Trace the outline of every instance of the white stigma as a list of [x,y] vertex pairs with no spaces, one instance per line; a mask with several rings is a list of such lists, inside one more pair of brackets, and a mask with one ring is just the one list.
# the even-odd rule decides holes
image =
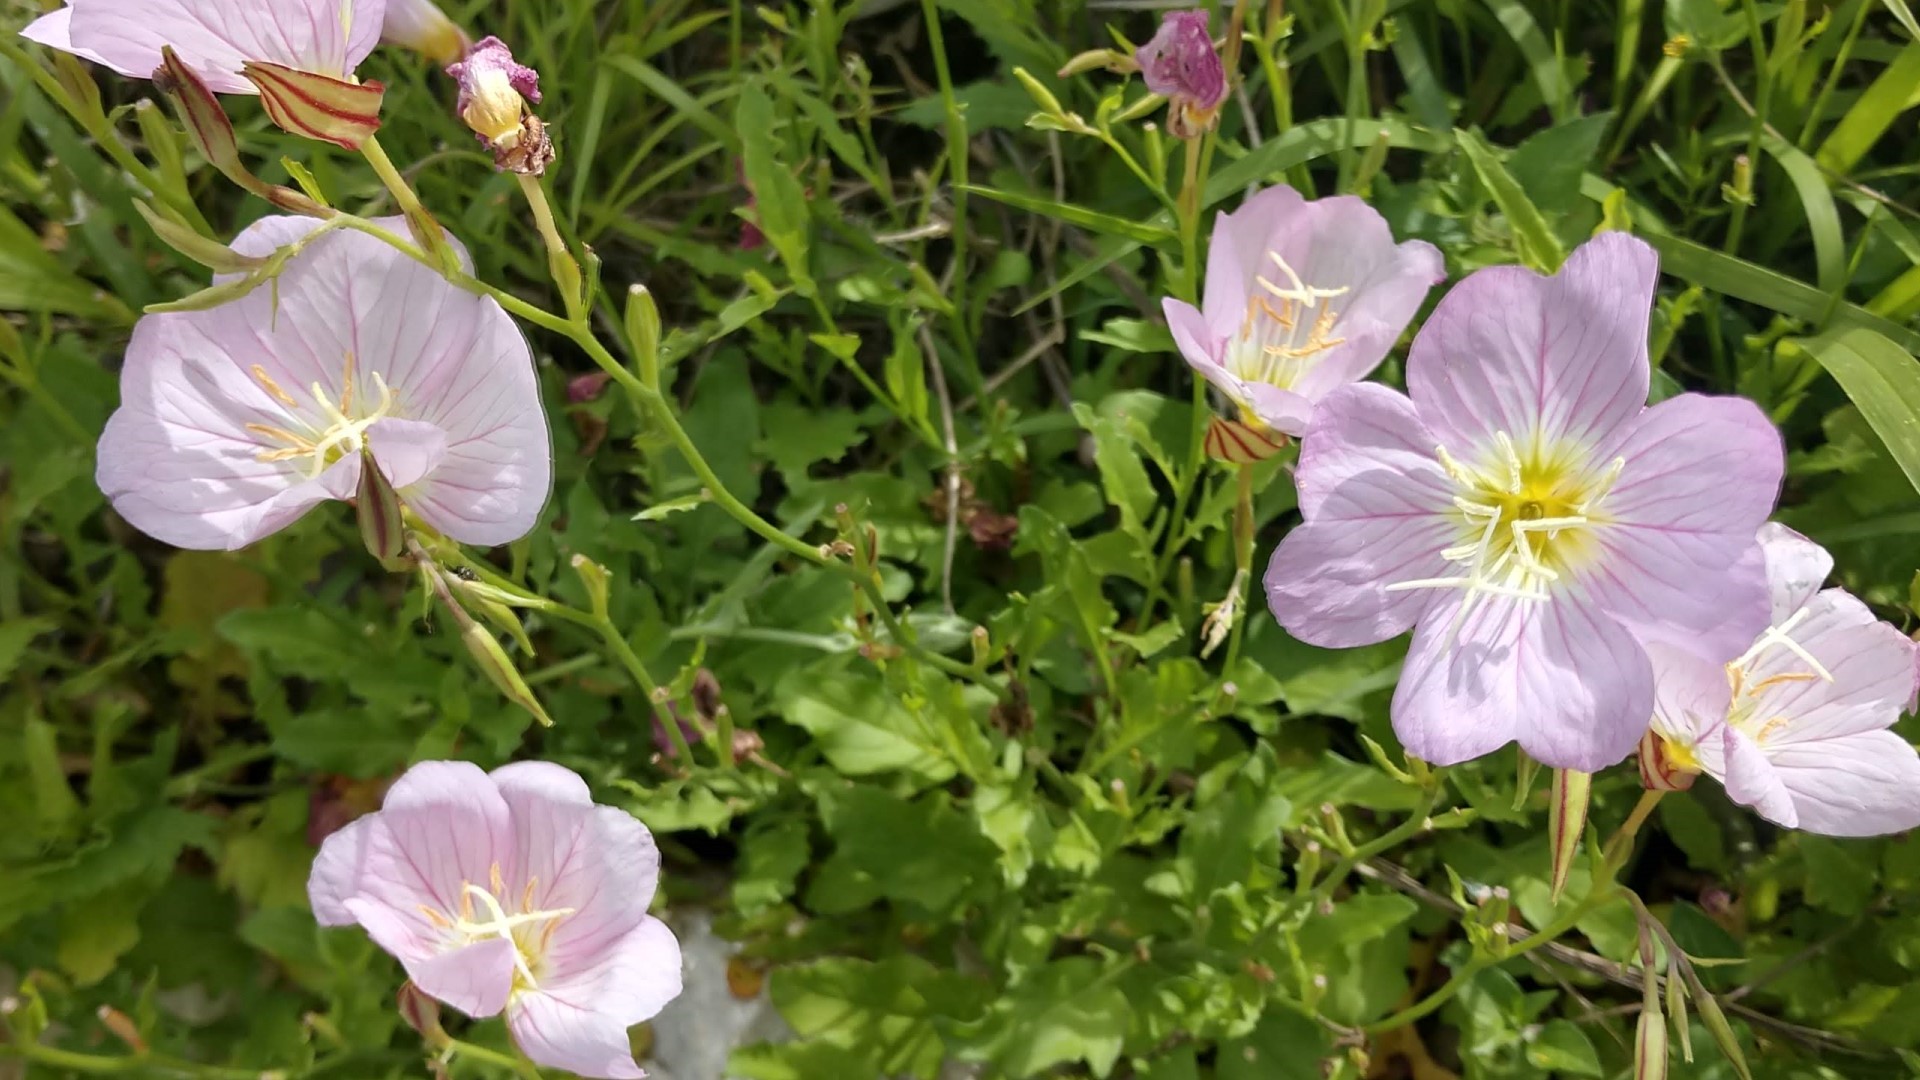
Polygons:
[[[1452,504],[1469,530],[1469,539],[1440,551],[1441,559],[1460,566],[1460,573],[1386,584],[1386,592],[1426,589],[1463,590],[1468,594],[1453,619],[1445,648],[1450,649],[1466,617],[1488,596],[1533,603],[1551,600],[1550,589],[1563,575],[1546,558],[1549,546],[1564,533],[1585,529],[1594,524],[1589,511],[1605,498],[1624,467],[1624,459],[1615,459],[1575,503],[1555,484],[1529,500],[1526,463],[1510,433],[1499,431],[1493,439],[1494,460],[1482,468],[1464,465],[1443,446],[1434,447],[1435,460],[1460,491],[1452,497]],[[1520,517],[1526,512],[1559,511],[1548,516]]]
[[[434,910],[422,907],[422,912],[433,924],[463,936],[462,946],[496,938],[506,939],[513,944],[515,969],[527,988],[538,988],[526,950],[515,933],[522,928],[552,922],[575,913],[575,909],[528,910],[509,916],[495,893],[504,892],[499,866],[495,863],[490,872],[492,890],[467,882],[462,885],[460,916],[451,919]],[[537,882],[529,880],[521,906],[531,909]],[[476,899],[488,916],[485,920],[477,919],[474,907]]]
[[[367,433],[374,424],[390,415],[395,405],[393,392],[379,371],[371,374],[379,396],[372,409],[361,414],[356,402],[354,359],[350,353],[346,358],[340,399],[337,403],[318,381],[308,388],[311,410],[304,408],[259,365],[252,366],[253,377],[270,396],[288,410],[291,423],[287,428],[253,422],[245,425],[248,431],[280,445],[257,452],[256,459],[265,462],[305,460],[305,475],[310,479],[318,477],[329,465],[343,457],[361,452],[367,445]],[[318,418],[309,418],[312,412],[318,412]]]
[[1769,627],[1743,655],[1734,661],[1730,666],[1744,671],[1750,668],[1768,648],[1776,646],[1786,649],[1806,663],[1823,681],[1833,682],[1834,678],[1830,671],[1803,646],[1790,636],[1792,630],[1800,624],[1808,614],[1808,609],[1803,607],[1779,625]]
[[1278,251],[1268,251],[1268,258],[1277,267],[1279,280],[1256,274],[1255,280],[1260,289],[1250,297],[1240,336],[1229,356],[1228,367],[1241,379],[1287,388],[1297,382],[1327,350],[1345,342],[1332,334],[1340,314],[1325,303],[1349,292],[1349,287],[1320,287],[1307,284]]

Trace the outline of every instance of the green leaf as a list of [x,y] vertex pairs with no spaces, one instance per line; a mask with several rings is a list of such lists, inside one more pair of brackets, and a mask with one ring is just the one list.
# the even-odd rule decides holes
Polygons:
[[1096,463],[1108,502],[1119,511],[1122,528],[1144,546],[1148,541],[1146,523],[1160,500],[1143,465],[1134,441],[1116,419],[1098,414],[1085,403],[1075,402],[1073,408],[1075,419],[1093,438]]
[[1535,1067],[1565,1076],[1601,1076],[1606,1075],[1596,1050],[1584,1032],[1569,1020],[1557,1019],[1547,1023],[1527,1045],[1525,1053],[1527,1062]]
[[1875,873],[1877,854],[1870,844],[1855,840],[1832,839],[1803,832],[1797,836],[1799,848],[1806,865],[1805,897],[1808,903],[1844,915],[1858,915],[1865,911],[1877,888]]
[[1839,327],[1818,336],[1798,341],[1836,378],[1916,488],[1920,490],[1920,362],[1893,341],[1871,330],[1855,327]]
[[1820,146],[1815,156],[1820,165],[1833,172],[1843,175],[1851,171],[1899,118],[1920,88],[1920,43],[1910,43],[1900,50],[1868,87],[1854,102]]
[[1083,1062],[1096,1078],[1108,1076],[1118,1059],[1128,1028],[1131,1002],[1097,960],[1087,957],[1070,957],[1047,964],[1015,987],[994,1009],[1001,1033],[989,1048],[995,1063],[1013,1078],[1038,1076],[1067,1065]]
[[1563,213],[1572,209],[1579,202],[1581,180],[1585,169],[1595,160],[1603,137],[1613,118],[1613,113],[1604,112],[1561,123],[1531,136],[1521,143],[1506,162],[1507,168],[1535,205],[1545,213]]
[[1485,4],[1525,58],[1543,102],[1552,113],[1556,121],[1566,121],[1572,110],[1572,90],[1568,83],[1557,52],[1533,16],[1519,0],[1484,0]]
[[10,679],[25,653],[27,646],[36,638],[57,628],[59,624],[54,619],[44,616],[33,616],[11,620],[0,625],[0,683]]
[[888,693],[883,683],[835,670],[798,667],[781,679],[773,694],[783,705],[783,719],[808,731],[824,756],[844,774],[860,776],[893,771],[909,772],[937,782],[953,776],[954,766],[932,739],[925,714],[917,714]]
[[1094,232],[1152,245],[1171,245],[1177,236],[1172,229],[1165,226],[1139,222],[1039,196],[967,184],[964,190],[1026,211],[1087,229]]
[[867,441],[868,436],[858,414],[846,409],[810,408],[784,399],[763,404],[760,409],[762,437],[754,446],[756,452],[763,454],[784,474],[790,477],[804,477],[809,467],[817,463],[839,461],[851,449]]
[[936,1075],[946,1055],[946,1047],[933,1023],[934,1001],[966,997],[971,985],[956,975],[941,972],[916,955],[898,954],[877,962],[850,958],[831,958],[776,969],[770,980],[770,997],[784,1019],[799,1035],[853,1052],[865,1067],[839,1075],[909,1075],[929,1080]]
[[1493,150],[1480,136],[1470,131],[1460,130],[1455,133],[1456,141],[1478,177],[1506,218],[1522,261],[1537,270],[1548,274],[1558,269],[1565,255],[1559,241],[1541,213]]
[[1333,1052],[1331,1034],[1316,1021],[1279,1005],[1266,1008],[1257,1026],[1247,1036],[1222,1042],[1217,1057],[1216,1080],[1323,1080],[1321,1061]]
[[993,868],[999,854],[970,817],[955,810],[944,794],[935,790],[908,801],[872,786],[854,787],[821,801],[826,827],[836,846],[832,857],[821,870],[822,877],[848,873],[863,879],[877,896],[912,904],[937,915],[949,911],[977,883],[998,879]]
[[806,195],[798,178],[780,160],[781,143],[772,105],[759,82],[748,82],[743,89],[735,112],[736,126],[741,141],[742,167],[755,199],[755,219],[762,232],[778,252],[800,296],[812,296],[815,286],[809,269],[809,240],[810,222]]
[[72,273],[48,252],[37,235],[10,210],[0,206],[0,310],[66,314],[103,323],[124,324],[133,322],[133,314],[109,293]]
[[1820,291],[1838,297],[1845,288],[1847,276],[1845,241],[1837,207],[1827,180],[1812,158],[1798,148],[1771,134],[1762,137],[1762,146],[1786,172],[1800,199],[1814,243],[1817,279]]

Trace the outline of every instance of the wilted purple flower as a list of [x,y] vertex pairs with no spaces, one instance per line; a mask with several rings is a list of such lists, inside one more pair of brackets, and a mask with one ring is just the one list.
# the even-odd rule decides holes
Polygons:
[[1218,215],[1212,235],[1202,309],[1169,297],[1162,306],[1181,353],[1193,367],[1232,400],[1246,423],[1298,437],[1307,431],[1315,403],[1335,388],[1362,379],[1384,359],[1434,284],[1445,276],[1442,255],[1431,245],[1417,240],[1396,244],[1384,219],[1363,201],[1350,195],[1309,201],[1282,184],[1259,192],[1234,212]]
[[1228,93],[1226,71],[1209,33],[1209,16],[1205,10],[1168,11],[1154,37],[1136,50],[1135,58],[1147,88],[1169,101],[1169,131],[1178,137],[1193,138],[1212,126],[1216,112]]
[[[338,230],[318,238],[288,262],[275,284],[212,309],[147,315],[135,327],[122,374],[122,405],[107,424],[98,449],[97,481],[118,512],[138,529],[178,547],[238,549],[290,524],[321,501],[355,497],[365,450],[418,518],[456,541],[491,546],[517,539],[532,528],[551,485],[551,447],[526,340],[495,301],[453,286],[432,270],[374,237]],[[321,223],[305,217],[269,217],[250,225],[232,244],[242,254],[262,256],[308,236]],[[384,224],[404,231],[400,218]]]
[[595,805],[579,775],[549,763],[523,762],[485,773],[470,763],[441,761],[416,764],[390,790],[381,809],[327,838],[313,865],[308,892],[315,916],[324,926],[360,925],[377,944],[400,960],[414,984],[426,994],[475,1018],[504,1013],[519,1049],[535,1063],[590,1078],[644,1077],[633,1058],[626,1029],[657,1014],[681,989],[681,951],[670,929],[647,913],[658,882],[659,856],[648,829],[624,810]]
[[1677,645],[1651,648],[1656,695],[1651,742],[1677,770],[1707,773],[1723,783],[1730,797],[1779,825],[1837,836],[1872,836],[1920,828],[1920,753],[1891,730],[1916,688],[1916,644],[1841,588],[1818,590],[1832,564],[1827,552],[1790,529],[1771,523],[1760,531],[1774,620],[1743,654],[1723,666]]
[[162,46],[170,46],[216,93],[257,94],[258,88],[240,73],[248,61],[269,63],[343,80],[371,53],[380,36],[387,0],[69,0],[67,6],[41,17],[20,32],[30,40],[98,62],[126,76],[149,79],[162,63]]
[[1269,605],[1286,630],[1315,645],[1349,648],[1415,629],[1392,707],[1393,724],[1409,753],[1449,765],[1486,754],[1511,741],[1548,766],[1592,773],[1625,757],[1646,731],[1654,704],[1647,642],[1683,640],[1717,662],[1737,656],[1767,623],[1768,603],[1755,531],[1772,510],[1783,471],[1781,437],[1760,411],[1747,400],[1684,394],[1648,409],[1647,325],[1658,269],[1653,249],[1625,234],[1609,233],[1581,246],[1552,278],[1513,266],[1475,272],[1442,300],[1414,342],[1407,368],[1410,397],[1369,383],[1340,387],[1321,401],[1296,474],[1303,521],[1275,550],[1266,577]]
[[543,124],[527,110],[527,103],[541,101],[538,72],[517,62],[510,48],[497,37],[489,36],[471,48],[462,60],[447,67],[447,73],[459,81],[456,109],[463,120],[493,152],[499,168],[536,175],[543,172],[553,155]]

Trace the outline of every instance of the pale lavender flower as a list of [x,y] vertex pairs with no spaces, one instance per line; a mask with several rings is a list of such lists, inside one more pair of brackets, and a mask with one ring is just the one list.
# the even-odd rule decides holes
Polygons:
[[1407,368],[1409,396],[1369,383],[1340,387],[1323,399],[1301,451],[1297,480],[1303,520],[1276,549],[1266,575],[1269,605],[1287,631],[1315,645],[1348,648],[1415,631],[1392,706],[1392,723],[1409,753],[1448,765],[1484,755],[1513,740],[1546,766],[1592,772],[1624,758],[1648,728],[1654,697],[1646,642],[1682,640],[1719,662],[1737,656],[1767,624],[1768,604],[1756,531],[1774,506],[1783,470],[1782,440],[1760,410],[1745,400],[1684,394],[1649,408],[1648,322],[1658,259],[1646,243],[1611,232],[1581,246],[1552,278],[1514,266],[1479,270],[1443,298],[1414,342]]
[[[530,531],[551,489],[551,448],[527,342],[496,301],[462,290],[379,239],[349,230],[319,236],[288,262],[276,283],[209,310],[147,315],[135,327],[122,374],[122,405],[107,424],[98,449],[97,481],[118,512],[138,529],[180,548],[235,549],[278,531],[324,500],[354,498],[366,450],[418,519],[456,540],[487,547],[515,540]],[[261,256],[307,237],[321,222],[305,217],[269,217],[249,226],[232,244],[242,254]],[[404,223],[394,217],[383,224],[404,234]]]
[[360,925],[375,942],[398,959],[420,991],[472,1017],[501,1014],[521,1051],[536,1064],[592,1078],[644,1077],[632,1055],[626,1029],[656,1014],[681,991],[681,951],[670,929],[647,913],[658,882],[659,855],[647,828],[624,810],[595,805],[579,775],[549,763],[522,762],[487,773],[465,762],[425,762],[411,768],[388,792],[382,808],[328,837],[313,865],[308,892],[315,916],[324,926]]
[[1335,388],[1362,379],[1384,359],[1445,270],[1440,252],[1422,240],[1396,243],[1384,219],[1360,198],[1344,196],[1308,201],[1283,184],[1260,191],[1237,210],[1217,216],[1210,246],[1202,309],[1168,297],[1162,307],[1180,352],[1194,369],[1232,400],[1246,423],[1298,437],[1308,430],[1315,403]]
[[259,88],[240,74],[248,61],[269,63],[344,80],[371,53],[380,36],[387,0],[69,0],[67,6],[42,16],[20,32],[30,40],[89,59],[130,77],[150,78],[162,62],[162,46],[170,46],[216,93],[257,94]]
[[1725,665],[1709,661],[1678,645],[1651,648],[1656,693],[1650,751],[1677,772],[1705,772],[1723,784],[1731,798],[1779,825],[1837,836],[1875,836],[1920,827],[1920,753],[1891,730],[1916,689],[1916,644],[1841,588],[1818,590],[1831,566],[1831,557],[1814,543],[1782,526],[1769,523],[1760,532],[1772,602],[1772,623],[1744,653]]
[[1209,16],[1205,10],[1168,11],[1154,37],[1136,50],[1134,57],[1148,90],[1169,100],[1169,131],[1180,138],[1193,138],[1208,129],[1228,92],[1227,75],[1209,31]]

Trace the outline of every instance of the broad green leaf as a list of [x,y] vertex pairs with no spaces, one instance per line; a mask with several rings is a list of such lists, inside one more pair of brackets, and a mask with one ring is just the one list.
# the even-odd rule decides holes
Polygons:
[[833,669],[795,669],[776,687],[775,696],[783,705],[782,719],[807,730],[823,755],[838,769],[852,777],[900,770],[932,780],[944,780],[954,773],[954,764],[941,750],[926,714],[896,700],[879,682]]
[[72,273],[46,250],[41,241],[12,211],[0,206],[0,310],[64,314],[110,324],[131,324],[133,314],[108,292]]
[[1786,172],[1800,200],[1814,242],[1818,284],[1821,291],[1838,297],[1846,285],[1846,248],[1838,210],[1827,180],[1817,164],[1807,154],[1770,133],[1762,138],[1762,146]]
[[1920,88],[1920,42],[1913,42],[1902,48],[1851,106],[1820,146],[1815,156],[1820,165],[1833,172],[1843,175],[1851,171],[1899,118]]
[[1536,1067],[1565,1077],[1580,1076],[1598,1077],[1605,1075],[1598,1053],[1585,1033],[1569,1020],[1557,1019],[1548,1023],[1529,1041],[1525,1051],[1527,1062]]

